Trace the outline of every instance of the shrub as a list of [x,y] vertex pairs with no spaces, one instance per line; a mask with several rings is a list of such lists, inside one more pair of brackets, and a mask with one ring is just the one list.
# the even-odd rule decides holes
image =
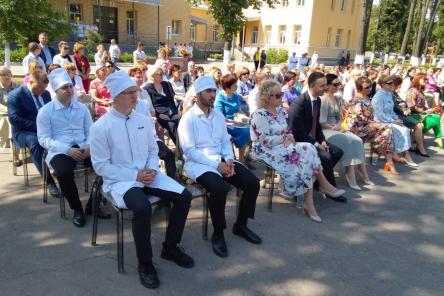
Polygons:
[[133,55],[132,53],[128,53],[126,52],[122,54],[121,55],[119,59],[119,62],[132,63],[133,63]]
[[223,58],[223,54],[221,53],[213,53],[208,56],[211,58],[217,60],[222,60]]
[[104,38],[97,32],[96,31],[87,29],[85,38],[82,42],[86,47],[89,53],[94,53],[96,50],[97,45],[102,42],[103,42]]
[[[10,54],[10,58],[11,62],[16,62],[21,63],[24,58],[28,53],[27,48],[23,47],[15,50],[11,50]],[[0,62],[4,62],[5,53],[4,48],[0,48]]]
[[270,48],[266,51],[267,58],[266,62],[268,63],[266,64],[276,64],[283,63],[287,62],[288,58],[288,50],[284,49],[280,49]]

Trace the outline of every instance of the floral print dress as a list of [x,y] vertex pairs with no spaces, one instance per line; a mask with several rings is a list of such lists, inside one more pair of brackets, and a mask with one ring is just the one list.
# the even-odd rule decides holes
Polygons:
[[373,115],[373,110],[370,99],[365,98],[360,98],[349,103],[345,110],[344,116],[346,119],[346,129],[359,136],[364,141],[369,141],[378,154],[385,154],[393,152],[393,134],[390,125],[375,121]]
[[263,108],[256,109],[252,114],[250,121],[250,134],[252,142],[252,150],[256,157],[264,161],[271,166],[278,172],[282,179],[285,193],[290,196],[295,196],[304,194],[313,186],[314,178],[322,168],[316,149],[312,144],[303,142],[296,143],[292,143],[285,148],[283,144],[286,138],[291,135],[286,120],[287,115],[284,108],[278,106],[276,115]]

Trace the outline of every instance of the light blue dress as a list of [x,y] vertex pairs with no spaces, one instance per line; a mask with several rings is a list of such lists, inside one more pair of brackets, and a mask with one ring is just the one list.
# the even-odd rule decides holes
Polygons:
[[389,123],[393,131],[393,141],[395,153],[398,153],[406,151],[410,148],[411,145],[410,132],[409,128],[392,123],[400,118],[395,114],[393,107],[394,103],[392,98],[393,94],[382,89],[375,94],[375,95],[372,99],[372,105],[374,112],[374,119],[379,122],[385,123]]

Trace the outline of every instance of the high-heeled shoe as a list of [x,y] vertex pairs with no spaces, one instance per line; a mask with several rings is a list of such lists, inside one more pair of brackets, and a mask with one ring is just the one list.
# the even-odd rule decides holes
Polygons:
[[363,190],[356,184],[352,184],[347,174],[345,176],[349,187],[355,190],[359,191]]
[[429,158],[431,156],[426,153],[422,153],[418,150],[420,149],[416,149],[415,153],[418,155],[422,156],[423,157]]
[[314,215],[310,214],[308,210],[305,208],[303,208],[303,212],[307,217],[308,215],[308,218],[318,223],[322,223],[322,219],[316,214]]
[[320,188],[319,191],[322,194],[330,196],[334,198],[340,197],[341,196],[345,194],[346,192],[345,190],[341,189],[336,189],[336,192],[332,194],[321,190]]
[[384,171],[390,172],[392,175],[396,175],[396,176],[400,175],[399,172],[397,172],[394,166],[394,163],[392,162],[386,162],[384,166]]

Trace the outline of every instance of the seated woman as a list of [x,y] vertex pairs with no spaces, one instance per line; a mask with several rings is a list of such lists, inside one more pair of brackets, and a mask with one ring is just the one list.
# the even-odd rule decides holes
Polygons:
[[91,82],[90,89],[90,94],[92,99],[95,103],[95,114],[100,117],[107,113],[111,105],[112,105],[111,96],[109,92],[104,83],[108,73],[106,67],[99,67],[96,71],[96,79]]
[[144,88],[150,96],[155,110],[157,121],[163,128],[167,130],[170,137],[174,143],[176,143],[177,135],[177,128],[179,120],[178,109],[174,100],[175,94],[171,84],[167,81],[163,81],[163,71],[160,67],[152,66],[149,69],[148,77],[150,81]]
[[340,196],[344,194],[344,190],[339,190],[332,186],[325,178],[322,172],[321,163],[316,150],[315,146],[309,143],[296,143],[291,132],[288,127],[287,122],[287,117],[285,109],[281,107],[281,85],[276,81],[270,80],[264,82],[260,88],[260,101],[259,108],[254,111],[251,116],[251,123],[250,133],[252,141],[253,151],[257,158],[263,160],[277,171],[283,180],[284,191],[286,195],[295,197],[303,194],[305,199],[304,206],[304,213],[312,220],[320,223],[322,220],[317,213],[313,201],[313,184],[316,179],[319,183],[319,190],[331,196]]
[[172,66],[168,56],[169,52],[166,48],[162,47],[158,50],[158,58],[156,61],[154,66],[157,67],[161,67],[163,63],[166,63],[168,72],[171,67]]
[[238,158],[240,161],[244,161],[245,155],[245,150],[249,141],[249,129],[248,124],[235,119],[235,114],[241,114],[245,115],[241,108],[241,101],[242,97],[236,93],[237,87],[237,79],[235,75],[231,74],[226,74],[221,78],[222,91],[217,94],[214,104],[214,108],[219,111],[225,116],[227,124],[228,132],[232,137],[234,144],[238,149]]
[[175,95],[175,99],[178,105],[182,102],[184,98],[186,93],[184,84],[183,80],[181,76],[180,67],[179,65],[174,64],[171,69],[170,72],[170,77],[171,77],[169,81],[171,84],[173,88]]
[[357,91],[355,100],[350,102],[348,107],[346,109],[345,116],[346,125],[347,129],[358,136],[365,141],[370,142],[373,151],[376,151],[378,154],[385,155],[386,159],[384,170],[389,171],[395,175],[399,175],[394,166],[393,161],[393,141],[392,130],[389,125],[374,121],[373,110],[369,96],[372,88],[372,81],[366,77],[359,77],[356,81],[356,89]]
[[441,105],[440,100],[440,88],[438,85],[436,78],[436,72],[441,70],[440,69],[436,69],[430,68],[427,71],[427,75],[425,81],[424,93],[429,97],[432,99],[428,102],[430,107],[440,106]]
[[415,152],[420,155],[424,157],[429,157],[425,150],[424,146],[423,137],[423,130],[424,124],[417,120],[412,116],[411,111],[407,106],[400,96],[401,89],[403,81],[401,76],[394,76],[394,84],[395,90],[393,93],[394,111],[403,122],[404,126],[408,127],[412,131],[412,135],[413,139],[411,151]]
[[259,105],[259,93],[260,87],[265,80],[266,80],[266,75],[263,73],[256,73],[254,77],[254,87],[250,92],[248,96],[248,102],[250,113],[254,112],[257,109]]
[[[390,124],[393,132],[394,158],[395,161],[403,163],[411,167],[418,167],[417,163],[414,163],[409,153],[409,150],[411,146],[410,131],[407,127],[404,126],[402,121],[395,113],[393,107],[394,77],[392,76],[382,74],[378,80],[378,84],[382,87],[381,88],[372,99],[372,105],[374,112],[374,117],[375,121]],[[403,153],[405,157],[397,157],[397,153]]]
[[342,149],[344,153],[340,160],[339,164],[346,169],[346,177],[349,187],[356,190],[361,190],[357,183],[355,173],[355,168],[357,165],[365,184],[372,184],[369,179],[366,169],[364,147],[362,139],[356,135],[342,128],[343,119],[342,115],[344,103],[342,97],[334,96],[341,84],[336,74],[326,74],[327,83],[327,87],[325,92],[321,99],[320,117],[319,121],[323,130],[326,140]]
[[214,66],[212,67],[211,67],[209,71],[209,75],[212,76],[215,81],[216,85],[218,89],[217,88],[217,93],[221,91],[222,89],[221,84],[222,72],[220,68]]
[[[440,107],[429,108],[427,107],[424,92],[426,81],[426,76],[423,74],[417,74],[413,79],[410,88],[407,92],[406,97],[406,103],[412,113],[410,115],[423,124],[423,134],[427,133],[431,129],[433,129],[435,137],[435,142],[438,147],[443,148],[443,135],[440,120]],[[425,154],[425,151],[419,151],[421,155]]]
[[300,75],[300,71],[298,70],[294,70],[296,71],[288,71],[284,76],[284,85],[282,86],[282,90],[283,94],[282,101],[283,107],[288,111],[289,108],[292,102],[301,94],[302,86],[299,80]]
[[246,114],[250,114],[249,111],[248,100],[248,96],[251,90],[249,83],[249,77],[250,73],[248,68],[244,67],[239,71],[238,75],[237,88],[236,92],[242,97],[241,103],[241,107],[242,111]]
[[134,67],[136,68],[132,68],[128,71],[128,75],[135,81],[137,87],[139,88],[137,94],[137,98],[148,106],[148,109],[154,122],[156,122],[155,117],[155,111],[150,97],[148,93],[145,89],[142,88],[143,82],[143,74],[142,69]]

